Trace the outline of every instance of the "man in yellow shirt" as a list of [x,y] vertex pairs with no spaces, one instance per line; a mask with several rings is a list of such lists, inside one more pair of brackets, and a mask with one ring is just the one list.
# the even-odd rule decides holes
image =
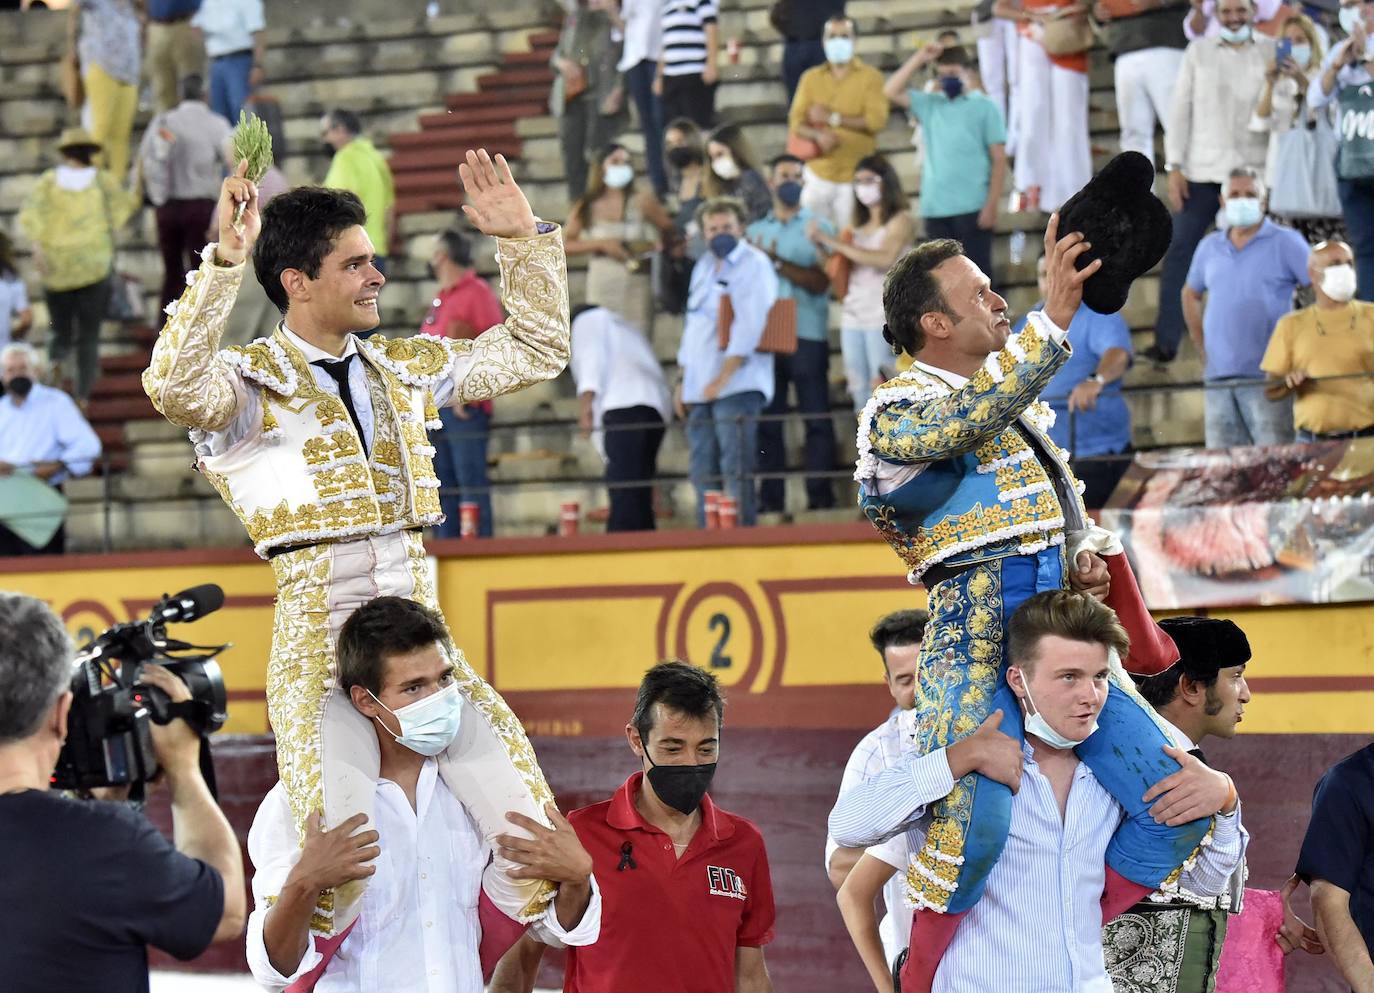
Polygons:
[[321,120],[322,140],[335,151],[322,186],[350,191],[359,197],[366,212],[365,229],[376,251],[373,266],[386,276],[386,249],[390,246],[395,195],[393,177],[386,160],[369,139],[361,135],[361,121],[354,112],[343,109],[332,109]]
[[1295,392],[1294,419],[1298,440],[1309,441],[1374,435],[1374,304],[1354,300],[1356,281],[1353,252],[1344,241],[1325,241],[1312,248],[1307,265],[1316,297],[1316,304],[1284,316],[1277,324],[1260,366],[1271,377],[1272,393],[1282,390]]
[[805,170],[801,206],[817,217],[830,220],[838,229],[851,225],[854,199],[852,183],[857,162],[876,151],[876,137],[888,121],[889,109],[880,72],[855,56],[855,24],[850,18],[838,15],[825,24],[823,41],[827,62],[803,73],[789,112],[789,130],[792,135],[814,142],[821,153],[808,161]]

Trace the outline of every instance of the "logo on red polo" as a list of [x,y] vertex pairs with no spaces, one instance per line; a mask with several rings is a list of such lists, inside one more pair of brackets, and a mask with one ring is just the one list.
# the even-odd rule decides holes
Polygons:
[[733,869],[713,866],[707,866],[709,889],[709,895],[723,896],[737,899],[742,901],[746,899],[746,888],[741,878]]

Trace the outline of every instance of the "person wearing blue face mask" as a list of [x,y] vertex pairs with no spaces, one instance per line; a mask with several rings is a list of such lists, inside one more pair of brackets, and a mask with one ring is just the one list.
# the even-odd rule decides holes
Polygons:
[[[759,415],[774,396],[774,354],[758,351],[769,312],[778,296],[778,276],[767,254],[742,240],[747,216],[742,202],[724,196],[706,201],[698,210],[697,220],[710,251],[696,262],[690,278],[686,314],[677,359],[680,377],[674,393],[676,415],[687,422],[691,480],[697,495],[697,527],[705,527],[705,492],[721,490],[737,502],[739,524],[753,525],[756,512],[754,473],[758,449]],[[730,297],[733,314],[726,347],[721,347],[718,327],[723,297]]]
[[1196,249],[1182,294],[1182,307],[1189,333],[1204,361],[1205,401],[1205,437],[1207,448],[1284,444],[1293,441],[1292,398],[1272,402],[1265,397],[1261,361],[1278,320],[1290,311],[1294,289],[1311,284],[1307,269],[1308,246],[1300,234],[1265,218],[1266,188],[1256,169],[1234,169],[1228,177],[1221,203],[1226,227],[1205,237]]
[[[924,129],[925,163],[922,178],[920,208],[928,238],[952,238],[963,243],[965,253],[983,272],[992,272],[992,240],[1006,173],[1006,127],[999,110],[989,96],[967,88],[968,55],[961,46],[945,48],[935,42],[913,54],[887,81],[884,92],[891,102],[908,110]],[[916,71],[933,62],[940,89],[933,94],[907,84]]]
[[[481,993],[484,977],[523,930],[491,907],[487,892],[498,882],[488,864],[492,849],[529,872],[559,883],[558,895],[536,922],[568,945],[590,944],[600,935],[601,903],[590,857],[552,801],[545,808],[551,828],[515,813],[507,816],[523,834],[483,838],[470,813],[453,791],[455,781],[482,776],[482,755],[454,753],[451,746],[463,747],[466,722],[481,720],[458,693],[445,624],[437,612],[405,598],[387,596],[372,600],[350,615],[339,634],[339,689],[374,730],[347,743],[353,750],[381,752],[373,820],[360,813],[327,830],[312,816],[301,845],[281,783],[270,791],[257,812],[249,836],[256,907],[248,925],[248,961],[255,978],[268,990],[282,990],[304,979],[320,991],[387,989]],[[333,939],[312,938],[311,919],[319,890],[352,885],[369,880],[359,914],[360,923]]]
[[[815,510],[835,507],[833,483],[822,474],[835,469],[836,435],[829,414],[828,277],[822,267],[824,257],[806,233],[814,215],[800,204],[804,162],[785,153],[771,162],[772,209],[767,216],[749,225],[745,237],[769,257],[778,275],[779,297],[796,300],[798,349],[793,355],[775,355],[774,397],[765,414],[786,414],[789,410],[789,386],[795,389],[798,411],[813,416],[804,422],[804,469],[819,474],[806,478],[807,509]],[[759,425],[759,471],[764,474],[782,471],[787,465],[783,421],[765,421]],[[760,482],[759,502],[761,513],[785,511],[785,479],[767,477]],[[828,221],[817,220],[819,229],[832,236],[837,232]]]

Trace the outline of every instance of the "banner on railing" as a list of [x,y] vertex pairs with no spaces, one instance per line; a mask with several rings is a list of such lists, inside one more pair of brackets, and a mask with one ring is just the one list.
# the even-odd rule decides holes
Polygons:
[[1230,604],[1324,603],[1374,600],[1374,438],[1223,451],[1180,450],[1139,453],[1101,514],[1102,524],[1120,534],[1136,569],[1146,601],[1152,609],[1192,608]]

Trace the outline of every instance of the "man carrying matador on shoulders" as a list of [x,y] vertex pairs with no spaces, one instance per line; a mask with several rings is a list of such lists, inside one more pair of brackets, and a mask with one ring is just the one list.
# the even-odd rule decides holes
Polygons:
[[[1072,353],[1065,334],[1081,303],[1107,314],[1124,306],[1130,283],[1161,258],[1169,242],[1169,214],[1150,192],[1153,170],[1139,154],[1119,157],[1051,219],[1045,235],[1048,288],[1045,305],[1013,336],[1005,302],[954,240],[925,241],[897,262],[885,281],[885,338],[915,358],[912,368],[877,389],[859,418],[857,480],[864,512],[928,591],[930,617],[920,659],[909,747],[913,755],[927,754],[972,734],[1000,707],[1001,731],[1019,742],[1025,733],[1052,736],[1052,747],[1073,749],[1126,813],[1108,851],[1102,918],[1111,919],[1154,890],[1168,891],[1209,838],[1213,815],[1236,808],[1231,782],[1175,748],[1124,670],[1152,675],[1175,663],[1179,652],[1148,615],[1118,540],[1088,519],[1067,453],[1056,447],[1047,432],[1055,415],[1037,396]],[[1007,683],[1007,624],[1019,605],[1038,592],[1064,588],[1092,593],[1114,608],[1131,638],[1130,658],[1111,657],[1110,689],[1100,716],[1069,740],[1037,719],[1032,700],[1024,709]],[[916,909],[908,958],[900,976],[903,993],[929,993],[942,956],[964,915],[976,904],[1006,841],[1011,814],[1011,787],[974,771],[956,780],[947,797],[932,806],[924,846],[913,852],[906,876],[908,900]],[[842,846],[859,847],[877,842],[856,814],[882,806],[882,794],[912,789],[902,769],[892,768],[841,797],[830,819],[831,834]]]
[[[383,594],[405,597],[438,609],[419,529],[443,520],[427,429],[439,429],[439,406],[486,400],[557,376],[568,362],[570,337],[566,265],[560,231],[536,220],[503,158],[469,152],[460,172],[470,203],[463,209],[482,232],[495,237],[507,320],[476,339],[358,337],[377,326],[382,274],[375,269],[362,206],[352,193],[306,186],[279,195],[259,214],[256,187],[245,178],[246,162],[225,181],[218,209],[219,242],[208,246],[159,337],[142,381],[154,405],[169,420],[190,430],[199,468],[241,519],[259,555],[269,559],[277,580],[277,602],[266,691],[280,774],[298,832],[319,812],[326,830],[361,812],[371,817],[380,759],[375,733],[336,685],[336,640],[344,621],[361,605]],[[514,810],[548,827],[552,796],[521,725],[499,695],[448,645],[462,704],[461,725],[439,762],[444,781],[467,809],[495,855],[484,873],[482,893],[504,915],[522,923],[537,920],[548,910],[556,887],[503,858],[495,837],[513,830],[506,813]],[[219,350],[219,341],[250,257],[258,279],[284,318],[247,346]],[[338,935],[357,917],[362,882],[320,893],[311,925],[316,936]]]

